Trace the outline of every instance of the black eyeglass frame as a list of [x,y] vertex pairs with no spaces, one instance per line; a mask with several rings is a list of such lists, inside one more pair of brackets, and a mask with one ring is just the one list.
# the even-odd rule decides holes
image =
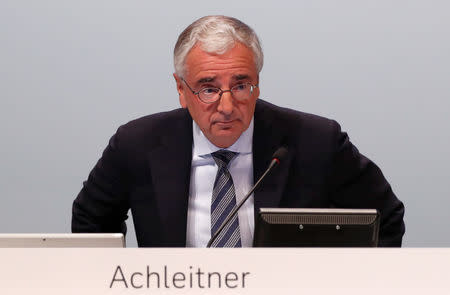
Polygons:
[[[181,79],[188,87],[191,92],[195,95],[203,102],[207,104],[211,104],[216,102],[220,100],[224,92],[230,92],[232,97],[237,100],[240,101],[244,101],[250,98],[251,97],[244,99],[238,99],[234,96],[232,91],[234,88],[244,84],[249,85],[250,85],[251,89],[250,90],[250,94],[252,94],[254,89],[252,88],[258,88],[258,85],[254,85],[248,82],[242,83],[234,86],[230,89],[226,90],[222,90],[221,88],[217,87],[205,87],[201,89],[197,92],[194,91],[186,81],[182,78]],[[217,99],[212,101],[207,101],[203,100],[200,96],[200,93],[205,89],[217,89],[220,91]]]

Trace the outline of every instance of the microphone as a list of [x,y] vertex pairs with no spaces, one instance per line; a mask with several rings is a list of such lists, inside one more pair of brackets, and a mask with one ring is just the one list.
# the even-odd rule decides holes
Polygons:
[[223,229],[231,220],[237,213],[237,212],[247,200],[254,191],[270,171],[281,162],[282,159],[286,156],[288,152],[287,147],[281,146],[276,150],[272,156],[272,159],[267,169],[254,185],[252,188],[230,213],[218,229],[213,235],[209,241],[206,247],[210,248],[212,244]]

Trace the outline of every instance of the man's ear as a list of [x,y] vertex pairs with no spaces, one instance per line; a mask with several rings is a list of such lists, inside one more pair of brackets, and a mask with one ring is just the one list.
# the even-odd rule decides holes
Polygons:
[[256,99],[258,99],[260,94],[259,79],[259,73],[257,76],[257,82],[258,88],[257,86],[255,90],[256,90],[255,96],[256,94]]
[[177,91],[179,95],[179,101],[182,108],[187,108],[186,100],[184,94],[184,85],[182,79],[175,73],[174,72],[173,76],[176,82]]

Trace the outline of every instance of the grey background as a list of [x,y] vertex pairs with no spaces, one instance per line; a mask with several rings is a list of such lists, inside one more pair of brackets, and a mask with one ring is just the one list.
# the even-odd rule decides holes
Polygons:
[[[101,1],[97,0],[59,1],[42,0],[36,1],[1,0],[0,8],[0,232],[70,232],[71,205],[83,182],[117,127],[136,117],[178,107],[177,95],[173,79],[172,50],[179,32],[196,18],[209,14],[231,15],[243,20],[256,30],[262,41],[266,59],[261,76],[261,97],[276,104],[337,119],[360,151],[378,164],[392,185],[395,192],[405,203],[407,232],[404,239],[404,246],[450,246],[450,188],[449,81],[450,73],[450,1],[396,1],[388,0],[366,1],[217,1]],[[129,223],[128,245],[136,246],[133,225]]]

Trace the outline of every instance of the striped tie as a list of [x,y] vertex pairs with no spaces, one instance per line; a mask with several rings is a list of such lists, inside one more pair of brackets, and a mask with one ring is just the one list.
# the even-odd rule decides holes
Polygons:
[[[211,236],[216,232],[228,215],[236,205],[236,199],[235,190],[232,177],[227,167],[230,161],[234,158],[237,153],[225,150],[220,150],[211,154],[218,166],[218,169],[214,185],[211,206]],[[238,218],[237,213],[228,224],[223,229],[214,242],[210,247],[241,247],[241,241]]]

